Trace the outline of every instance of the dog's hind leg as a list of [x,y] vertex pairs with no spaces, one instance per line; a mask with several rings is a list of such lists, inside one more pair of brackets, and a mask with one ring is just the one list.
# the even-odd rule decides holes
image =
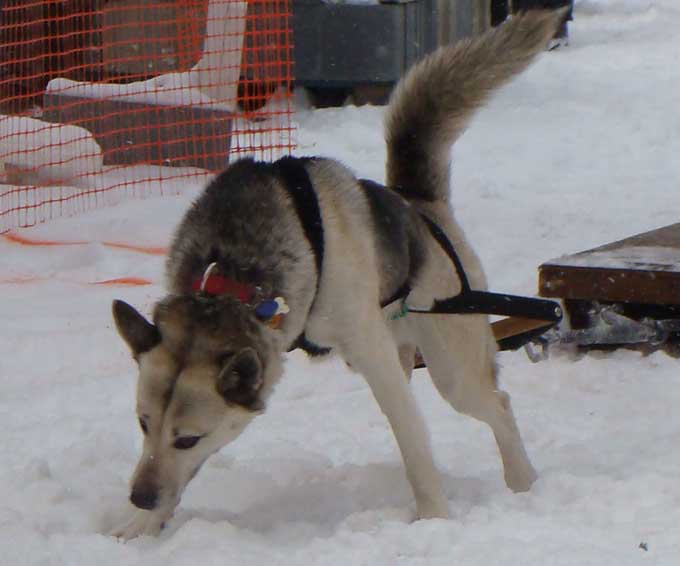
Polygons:
[[448,503],[441,482],[441,477],[434,463],[430,446],[429,435],[424,421],[418,409],[400,360],[398,348],[384,322],[381,315],[377,315],[374,323],[362,325],[362,332],[355,332],[355,337],[342,348],[343,354],[347,362],[366,379],[382,411],[388,419],[402,454],[407,476],[414,492],[419,518],[448,518]]
[[412,373],[415,363],[415,358],[417,349],[415,345],[406,343],[408,344],[401,344],[398,349],[400,361],[403,370],[406,375],[407,379],[410,381]]
[[537,476],[526,453],[511,407],[509,395],[497,389],[495,356],[496,344],[486,317],[469,315],[458,316],[450,315],[413,315],[418,319],[413,321],[418,337],[418,346],[424,358],[433,381],[442,397],[450,403],[455,410],[485,422],[491,427],[497,443],[503,464],[506,484],[514,491],[527,491]]

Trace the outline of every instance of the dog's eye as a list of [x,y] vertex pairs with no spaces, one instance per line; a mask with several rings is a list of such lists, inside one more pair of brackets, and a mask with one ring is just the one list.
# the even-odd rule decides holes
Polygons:
[[140,418],[139,421],[139,423],[140,427],[144,434],[145,436],[148,432],[148,427],[146,421]]
[[184,437],[180,437],[175,440],[173,444],[173,447],[180,450],[186,450],[192,448],[201,440],[202,436],[188,436]]

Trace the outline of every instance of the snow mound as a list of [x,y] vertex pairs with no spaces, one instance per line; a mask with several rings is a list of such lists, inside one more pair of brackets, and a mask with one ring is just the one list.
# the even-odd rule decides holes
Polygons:
[[54,182],[69,181],[85,176],[101,172],[103,164],[102,150],[90,132],[83,128],[72,125],[54,124],[33,118],[20,116],[0,116],[0,162],[8,173],[20,178],[19,184],[42,184],[46,181]]
[[170,73],[144,81],[140,81],[124,84],[81,82],[63,78],[57,78],[49,81],[46,92],[66,96],[104,100],[111,99],[147,105],[178,106],[189,106],[198,105],[215,109],[232,110],[229,106],[219,104],[194,87],[192,79],[193,75],[189,73]]

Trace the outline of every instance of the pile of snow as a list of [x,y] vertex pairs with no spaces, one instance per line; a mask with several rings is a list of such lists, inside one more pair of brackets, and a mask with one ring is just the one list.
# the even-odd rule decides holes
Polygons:
[[34,118],[19,116],[0,116],[0,162],[4,167],[5,172],[16,177],[19,182],[13,180],[15,184],[41,184],[52,181],[78,182],[78,178],[101,172],[103,163],[102,150],[90,132],[79,126],[48,123]]
[[231,110],[230,106],[217,103],[197,88],[192,87],[191,82],[192,75],[188,73],[169,73],[144,81],[140,81],[124,84],[83,82],[62,78],[53,79],[49,82],[46,90],[47,94],[58,94],[62,96],[76,97],[100,100],[117,100],[144,105],[183,106],[199,105],[205,107],[224,110]]

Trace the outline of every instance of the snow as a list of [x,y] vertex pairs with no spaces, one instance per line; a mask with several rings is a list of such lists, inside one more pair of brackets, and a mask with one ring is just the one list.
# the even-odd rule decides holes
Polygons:
[[[56,215],[65,217],[98,207],[120,203],[131,197],[147,197],[165,195],[196,195],[201,187],[199,183],[206,182],[212,175],[204,169],[193,167],[169,167],[141,164],[132,166],[105,166],[100,173],[71,179],[71,183],[77,182],[79,186],[58,185],[34,186],[0,184],[0,210],[12,210],[13,212],[0,217],[0,233],[22,225],[29,225],[49,219]],[[95,231],[111,230],[103,227],[100,219],[80,216],[77,221],[80,229],[92,222]],[[73,235],[73,226],[67,222],[55,225],[50,224],[49,230],[64,234],[67,239]],[[20,181],[31,182],[30,171],[22,171]],[[74,236],[77,241],[82,235],[80,231]]]
[[648,246],[626,246],[619,249],[604,251],[592,251],[561,258],[554,263],[564,266],[577,267],[594,267],[616,269],[653,269],[657,271],[670,271],[677,272],[680,268],[680,250],[672,247]]
[[191,87],[190,74],[186,73],[170,73],[144,81],[138,81],[125,84],[81,82],[63,78],[52,79],[48,84],[47,93],[57,93],[64,96],[89,98],[94,99],[113,99],[145,105],[186,106],[196,105],[204,107],[213,107],[217,109],[231,110],[230,107],[217,104],[210,98],[197,89]]
[[232,103],[236,96],[222,96],[223,99],[230,100],[229,104],[217,102],[202,92],[198,87],[193,84],[197,79],[190,71],[182,73],[169,73],[143,81],[138,81],[124,84],[110,83],[94,83],[78,81],[62,78],[52,79],[48,84],[46,90],[50,93],[57,93],[64,96],[98,99],[113,99],[143,105],[178,106],[198,106],[208,109],[231,111],[235,110]]
[[101,172],[103,163],[102,150],[90,132],[83,128],[72,125],[54,124],[33,118],[20,116],[8,116],[0,115],[0,162],[6,171],[13,171],[15,175],[22,173],[31,178],[24,183],[38,183],[40,179],[47,180],[63,180],[77,184],[80,177]]
[[[102,534],[129,515],[127,483],[142,444],[134,414],[135,367],[111,323],[110,301],[120,297],[147,312],[163,292],[163,258],[105,246],[102,242],[117,241],[153,246],[167,245],[172,229],[200,187],[189,180],[180,195],[128,201],[22,231],[22,236],[91,242],[70,247],[24,247],[0,239],[0,313],[0,419],[4,448],[0,466],[0,554],[7,565],[178,565],[196,564],[328,566],[572,565],[675,565],[680,554],[680,388],[677,361],[660,352],[646,357],[628,350],[573,359],[561,354],[534,366],[521,352],[500,354],[502,387],[512,395],[515,413],[540,478],[529,493],[513,494],[505,487],[493,439],[487,427],[452,411],[436,394],[424,371],[417,372],[412,386],[430,426],[434,451],[449,496],[451,519],[412,522],[414,505],[392,434],[361,378],[349,372],[338,359],[312,364],[298,352],[288,356],[287,373],[267,411],[234,443],[212,458],[189,487],[176,514],[159,538],[143,537],[124,544]],[[533,295],[540,262],[677,222],[680,169],[680,44],[677,40],[680,12],[675,0],[590,0],[578,3],[569,47],[544,55],[532,69],[498,94],[474,121],[453,152],[454,207],[486,266],[493,290]],[[322,154],[339,157],[364,177],[383,179],[382,109],[373,107],[309,110],[298,98],[299,155]],[[140,287],[108,287],[89,283],[124,276],[146,277],[154,283]]]

